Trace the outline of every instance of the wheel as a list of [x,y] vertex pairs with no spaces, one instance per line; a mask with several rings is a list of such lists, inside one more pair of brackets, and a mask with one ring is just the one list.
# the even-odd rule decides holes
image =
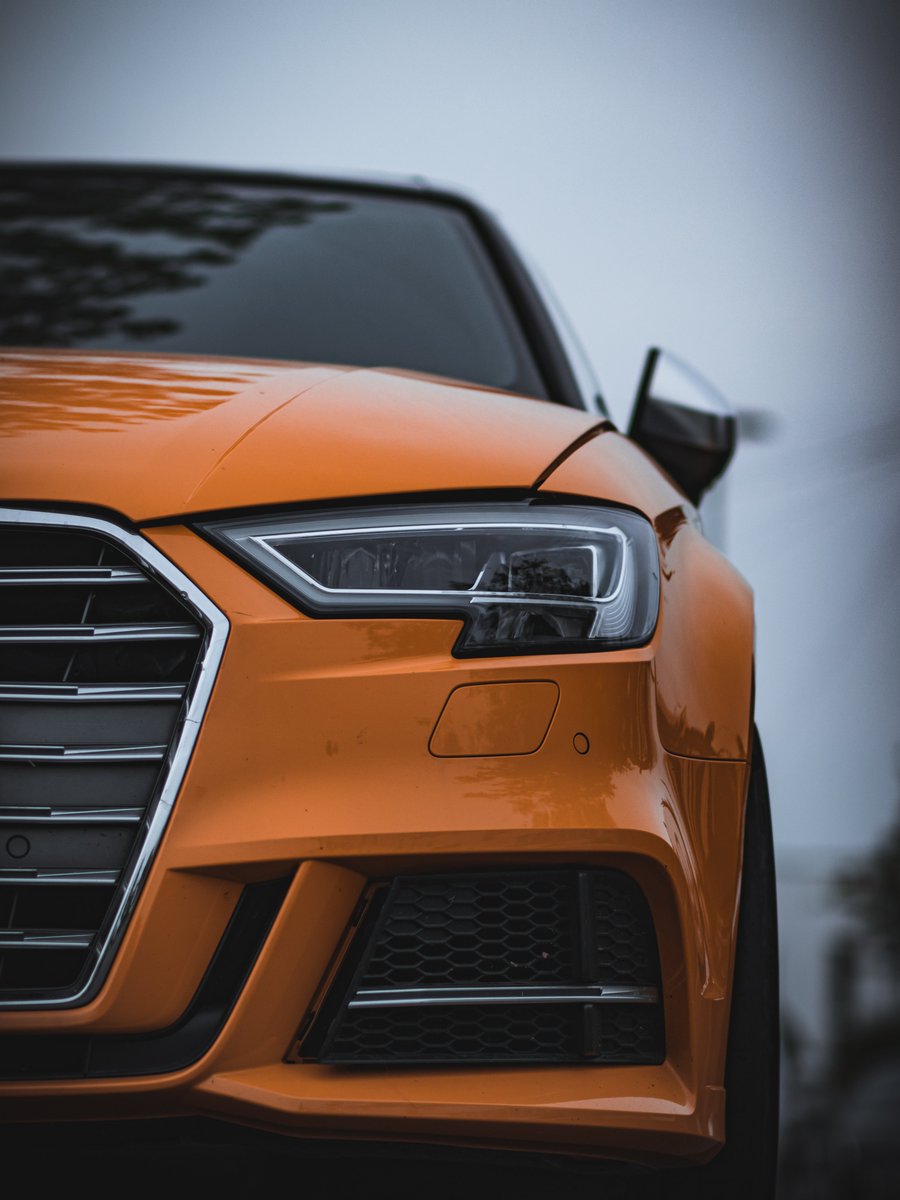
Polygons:
[[777,1159],[780,1045],[777,918],[774,861],[770,806],[765,764],[758,733],[755,729],[745,820],[745,837],[737,939],[725,1074],[726,1108],[724,1147],[709,1164],[690,1173],[697,1181],[691,1196],[728,1196],[730,1200],[769,1200],[774,1196]]

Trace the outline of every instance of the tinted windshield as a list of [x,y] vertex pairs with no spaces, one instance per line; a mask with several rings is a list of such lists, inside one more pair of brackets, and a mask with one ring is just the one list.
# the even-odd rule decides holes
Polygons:
[[129,349],[296,360],[411,369],[535,395],[546,394],[506,296],[467,217],[449,204],[287,185],[259,185],[205,177],[176,177],[140,171],[124,173],[17,170],[0,174],[0,345]]

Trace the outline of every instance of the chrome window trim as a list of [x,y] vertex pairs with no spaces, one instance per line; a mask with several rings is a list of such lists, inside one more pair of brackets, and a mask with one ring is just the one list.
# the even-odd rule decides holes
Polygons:
[[593,364],[583,346],[572,322],[542,270],[532,258],[519,249],[521,256],[537,292],[547,311],[569,365],[583,409],[590,414],[609,419],[601,388],[594,370]]
[[151,867],[186,773],[222,658],[230,627],[228,619],[185,574],[143,537],[105,519],[62,512],[9,508],[0,508],[0,523],[63,528],[100,534],[118,543],[136,558],[149,575],[175,591],[204,627],[207,635],[187,695],[180,725],[170,745],[155,793],[148,802],[143,830],[139,833],[123,880],[118,901],[91,951],[85,976],[77,991],[60,992],[57,988],[43,996],[32,992],[25,997],[0,1001],[0,1008],[18,1010],[71,1008],[84,1005],[95,997],[105,981]]

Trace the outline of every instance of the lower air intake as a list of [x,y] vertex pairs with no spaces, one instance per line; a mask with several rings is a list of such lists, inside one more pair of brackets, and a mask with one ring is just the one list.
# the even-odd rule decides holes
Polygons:
[[294,1057],[334,1063],[482,1063],[541,1062],[660,1063],[665,1054],[658,953],[652,919],[644,894],[629,876],[611,869],[489,873],[399,878],[376,894],[334,984]]

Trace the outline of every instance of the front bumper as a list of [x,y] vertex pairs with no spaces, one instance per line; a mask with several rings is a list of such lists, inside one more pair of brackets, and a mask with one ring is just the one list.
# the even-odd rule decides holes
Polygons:
[[[149,530],[149,538],[227,614],[233,630],[174,814],[106,984],[94,1001],[76,1010],[4,1013],[0,1026],[4,1034],[129,1037],[177,1025],[199,987],[245,885],[267,879],[292,879],[268,936],[218,1035],[197,1060],[174,1071],[118,1078],[28,1080],[0,1084],[0,1116],[8,1120],[100,1119],[201,1114],[301,1136],[392,1139],[600,1155],[649,1163],[708,1158],[725,1136],[723,1076],[747,769],[743,760],[689,758],[665,752],[656,727],[655,644],[630,652],[455,661],[449,652],[459,628],[454,621],[308,620],[186,528]],[[328,973],[366,884],[398,874],[530,866],[614,867],[634,876],[648,898],[659,941],[668,1055],[660,1066],[340,1067],[284,1060]],[[482,729],[478,755],[434,754],[431,738],[449,695],[462,684],[554,683],[559,697],[537,750],[515,754]]]

